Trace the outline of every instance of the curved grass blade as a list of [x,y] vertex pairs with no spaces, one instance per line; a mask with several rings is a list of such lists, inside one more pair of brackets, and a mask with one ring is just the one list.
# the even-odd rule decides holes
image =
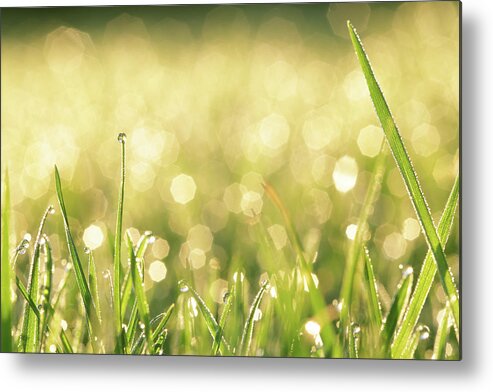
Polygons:
[[248,317],[244,326],[243,332],[241,340],[239,352],[240,352],[240,356],[247,356],[249,352],[250,347],[253,335],[253,331],[255,322],[255,314],[259,307],[264,294],[270,284],[267,282],[263,282],[254,300],[250,309]]
[[[182,280],[179,283],[180,288],[187,290],[191,293],[197,304],[205,321],[210,334],[214,340],[220,331],[220,327],[212,313],[207,306],[205,302],[201,297],[196,290],[191,287],[186,281]],[[230,356],[231,350],[230,346],[223,336],[221,338],[221,346]]]
[[[159,321],[157,325],[153,330],[152,335],[152,339],[154,343],[155,352],[159,352],[159,348],[157,349],[155,348],[160,346],[159,338],[167,333],[166,332],[165,328],[170,318],[176,304],[172,304],[167,310],[166,312],[159,315],[154,318],[151,322],[151,327],[155,325]],[[129,351],[133,354],[141,354],[144,347],[145,335],[143,332],[139,337],[136,342]]]
[[397,289],[397,291],[394,297],[389,311],[385,321],[382,325],[381,334],[385,351],[386,353],[390,346],[393,334],[399,325],[410,297],[414,275],[411,267],[408,267],[403,270],[403,275]]
[[11,270],[9,254],[9,242],[10,220],[10,193],[8,171],[6,168],[4,178],[3,199],[3,203],[1,215],[1,274],[1,331],[0,352],[12,352],[13,348],[11,330],[12,332],[12,315],[11,292]]
[[407,189],[410,199],[422,228],[423,233],[437,266],[441,283],[450,303],[456,326],[460,325],[459,302],[459,295],[455,285],[454,278],[449,267],[434,223],[426,201],[410,159],[386,101],[375,77],[367,56],[360,40],[355,30],[348,20],[349,34],[364,74],[375,109],[382,126],[384,133]]
[[316,286],[311,273],[311,268],[305,258],[302,246],[291,219],[288,212],[281,199],[275,190],[271,185],[264,183],[263,186],[266,193],[281,213],[288,231],[288,235],[300,263],[300,268],[305,282],[307,283],[310,299],[314,313],[321,323],[322,328],[320,333],[330,356],[335,358],[340,356],[340,349],[334,328],[330,319],[326,311],[326,304],[323,296]]
[[142,278],[137,264],[132,241],[128,233],[126,234],[126,244],[128,249],[130,261],[131,273],[132,280],[134,291],[136,295],[137,305],[138,311],[144,325],[144,331],[150,354],[154,354],[154,347],[152,339],[152,334],[150,322],[150,313],[148,304],[145,295]]
[[62,191],[60,176],[57,168],[55,164],[55,177],[56,191],[61,213],[62,215],[68,248],[74,269],[77,284],[82,300],[85,312],[86,312],[86,320],[90,330],[94,329],[96,333],[100,330],[100,326],[99,321],[91,316],[96,314],[96,311],[94,303],[82,266],[77,250],[75,246],[69,224]]
[[[392,358],[400,358],[412,334],[417,323],[429,292],[433,283],[436,274],[437,268],[430,251],[428,251],[423,263],[417,282],[408,307],[404,316],[401,326],[398,330],[392,345]],[[439,223],[438,228],[440,238],[444,247],[450,234],[459,197],[459,177],[457,175]]]
[[219,322],[219,328],[214,340],[212,348],[212,355],[217,356],[219,352],[220,344],[222,340],[225,326],[227,320],[232,308],[234,301],[235,293],[235,289],[236,285],[232,285],[232,289],[228,294]]
[[[114,256],[113,287],[113,301],[114,317],[115,339],[116,337],[115,353],[122,353],[125,346],[125,339],[122,328],[121,292],[121,253],[122,231],[123,209],[126,165],[125,152],[126,136],[123,132],[118,135],[118,140],[121,145],[121,173],[119,194],[117,215],[115,235]],[[130,253],[133,253],[133,247]]]
[[[40,253],[42,233],[48,214],[51,214],[53,210],[53,206],[49,206],[45,211],[43,215],[40,223],[35,241],[30,267],[27,290],[29,296],[37,307],[38,297],[40,290],[39,284],[40,272]],[[25,352],[34,352],[39,351],[39,331],[40,325],[39,312],[37,317],[29,305],[30,304],[26,304],[24,310],[22,328],[19,343],[19,350]]]
[[450,322],[450,309],[448,305],[444,308],[442,319],[441,319],[436,333],[434,345],[432,358],[436,360],[441,360],[445,359],[446,355],[446,346],[449,333],[450,325],[449,320]]
[[369,302],[369,309],[370,317],[372,321],[379,330],[382,324],[382,312],[380,300],[378,294],[377,282],[375,277],[372,263],[369,252],[366,246],[364,247],[365,265],[365,284],[366,284]]
[[387,153],[383,142],[379,154],[374,167],[371,180],[366,193],[362,208],[358,220],[356,233],[354,239],[351,241],[349,251],[346,260],[346,264],[340,296],[341,308],[341,312],[340,321],[343,328],[347,327],[352,301],[354,279],[361,254],[362,244],[365,233],[365,228],[373,210],[374,205],[378,197],[382,181]]

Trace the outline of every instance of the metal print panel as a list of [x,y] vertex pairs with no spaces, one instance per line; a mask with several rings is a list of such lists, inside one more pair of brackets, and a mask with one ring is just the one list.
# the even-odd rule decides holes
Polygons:
[[458,206],[460,197],[460,2],[453,1],[431,2],[396,2],[46,8],[6,8],[1,11],[1,168],[2,189],[1,278],[1,352],[151,355],[175,355],[460,360],[460,230]]

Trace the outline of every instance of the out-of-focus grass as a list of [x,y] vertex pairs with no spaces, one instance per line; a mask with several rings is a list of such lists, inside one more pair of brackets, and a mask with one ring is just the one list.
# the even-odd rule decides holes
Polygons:
[[[447,298],[439,283],[434,283],[436,267],[426,241],[419,236],[420,228],[397,168],[381,163],[382,131],[373,112],[363,76],[355,58],[345,23],[349,16],[359,29],[395,116],[430,207],[432,220],[442,216],[436,231],[452,273],[458,280],[458,224],[452,225],[459,191],[455,184],[458,160],[458,7],[456,2],[437,3],[282,6],[197,7],[193,15],[155,8],[151,17],[134,8],[119,16],[118,9],[102,11],[93,26],[84,26],[69,14],[55,13],[58,21],[33,23],[37,36],[17,34],[8,19],[23,18],[22,11],[3,15],[2,34],[2,165],[8,163],[11,176],[11,208],[2,209],[2,228],[11,212],[10,229],[2,235],[2,272],[13,260],[11,279],[17,276],[10,314],[14,341],[18,342],[23,323],[22,310],[42,304],[44,287],[31,296],[26,286],[34,250],[26,243],[6,257],[4,235],[12,245],[36,230],[36,218],[59,194],[61,213],[47,220],[39,260],[39,285],[51,281],[51,299],[38,310],[41,335],[33,351],[277,356],[458,358],[458,337],[448,333]],[[126,165],[121,164],[113,129],[126,129]],[[401,291],[396,289],[408,265],[421,273]],[[119,166],[126,176],[124,210],[117,186]],[[123,230],[132,246],[124,245],[122,261],[114,263]],[[60,169],[55,193],[51,175],[54,162]],[[79,261],[79,251],[87,248],[89,263]],[[375,176],[381,188],[377,194],[371,191]],[[392,297],[405,299],[392,307]],[[177,283],[185,278],[188,291]],[[267,280],[270,286],[255,295]]]

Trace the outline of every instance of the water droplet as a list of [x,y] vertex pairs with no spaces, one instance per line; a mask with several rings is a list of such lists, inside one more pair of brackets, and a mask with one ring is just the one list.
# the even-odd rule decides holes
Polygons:
[[39,304],[37,307],[40,312],[43,308],[43,305]]
[[148,242],[149,244],[153,244],[156,240],[156,237],[155,236],[151,236],[150,238],[149,236]]
[[103,276],[104,277],[102,278],[109,279],[111,275],[111,272],[107,269],[105,270],[104,270],[102,274]]
[[262,280],[261,285],[261,287],[263,287],[267,289],[269,289],[270,288],[270,284],[268,280]]
[[122,132],[118,134],[118,142],[121,143],[125,143],[126,141],[127,136],[126,135],[124,132]]
[[422,340],[426,340],[429,338],[430,334],[430,330],[428,326],[424,325],[420,325],[417,327],[417,331],[419,334],[419,339]]
[[152,231],[148,230],[144,232],[144,235],[147,236],[151,236],[152,235]]
[[85,247],[84,249],[84,253],[86,254],[90,254],[91,253],[91,249],[89,247]]
[[53,215],[55,213],[55,209],[53,205],[50,205],[48,208],[48,214]]
[[360,325],[354,322],[352,323],[351,324],[351,328],[352,332],[355,337],[358,337],[361,332],[361,330]]
[[23,243],[24,241],[28,243],[31,241],[32,237],[30,233],[25,233],[24,237],[23,238]]
[[406,278],[412,274],[413,274],[413,268],[410,266],[406,266],[400,265],[399,267],[402,271],[402,277],[405,278]]
[[68,327],[68,324],[66,320],[61,320],[60,325],[63,330],[66,331]]
[[230,296],[230,292],[228,291],[226,291],[223,296],[223,303],[226,303],[228,299]]
[[18,247],[18,252],[20,255],[24,255],[26,252],[26,248],[22,247],[20,247],[19,249]]
[[146,329],[145,328],[145,324],[141,321],[139,321],[139,328],[142,330]]
[[179,288],[180,292],[185,293],[189,291],[189,288],[186,282],[182,280],[177,284],[179,284]]

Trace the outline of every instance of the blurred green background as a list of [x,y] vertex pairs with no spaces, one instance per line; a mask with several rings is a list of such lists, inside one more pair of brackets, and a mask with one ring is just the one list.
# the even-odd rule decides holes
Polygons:
[[[280,214],[264,195],[262,181],[273,185],[288,208],[314,268],[327,304],[338,297],[347,250],[383,136],[347,33],[346,20],[350,19],[360,34],[409,151],[437,223],[459,166],[459,26],[458,1],[409,3],[297,4],[44,8],[2,9],[1,126],[2,177],[8,165],[11,182],[14,228],[10,243],[18,243],[26,232],[34,234],[43,211],[49,203],[56,205],[52,165],[57,164],[65,187],[66,202],[77,244],[93,248],[99,272],[112,266],[110,239],[116,219],[119,166],[118,131],[127,132],[128,176],[123,227],[130,228],[135,238],[150,229],[157,237],[146,260],[146,286],[153,310],[175,301],[178,280],[187,276],[186,259],[190,260],[197,290],[219,305],[232,272],[242,268],[254,289],[268,267],[259,255],[255,224],[261,218],[286,264],[294,260]],[[370,222],[370,248],[383,295],[381,301],[388,303],[400,278],[399,264],[409,264],[418,272],[427,249],[398,171],[389,156],[381,194]],[[60,215],[48,219],[46,230],[54,249],[57,280],[62,275],[67,252]],[[436,314],[445,302],[442,289],[436,284],[424,316],[428,325],[436,325]],[[459,278],[459,230],[456,222],[446,252],[455,276]],[[19,269],[27,269],[27,257],[19,259]]]

